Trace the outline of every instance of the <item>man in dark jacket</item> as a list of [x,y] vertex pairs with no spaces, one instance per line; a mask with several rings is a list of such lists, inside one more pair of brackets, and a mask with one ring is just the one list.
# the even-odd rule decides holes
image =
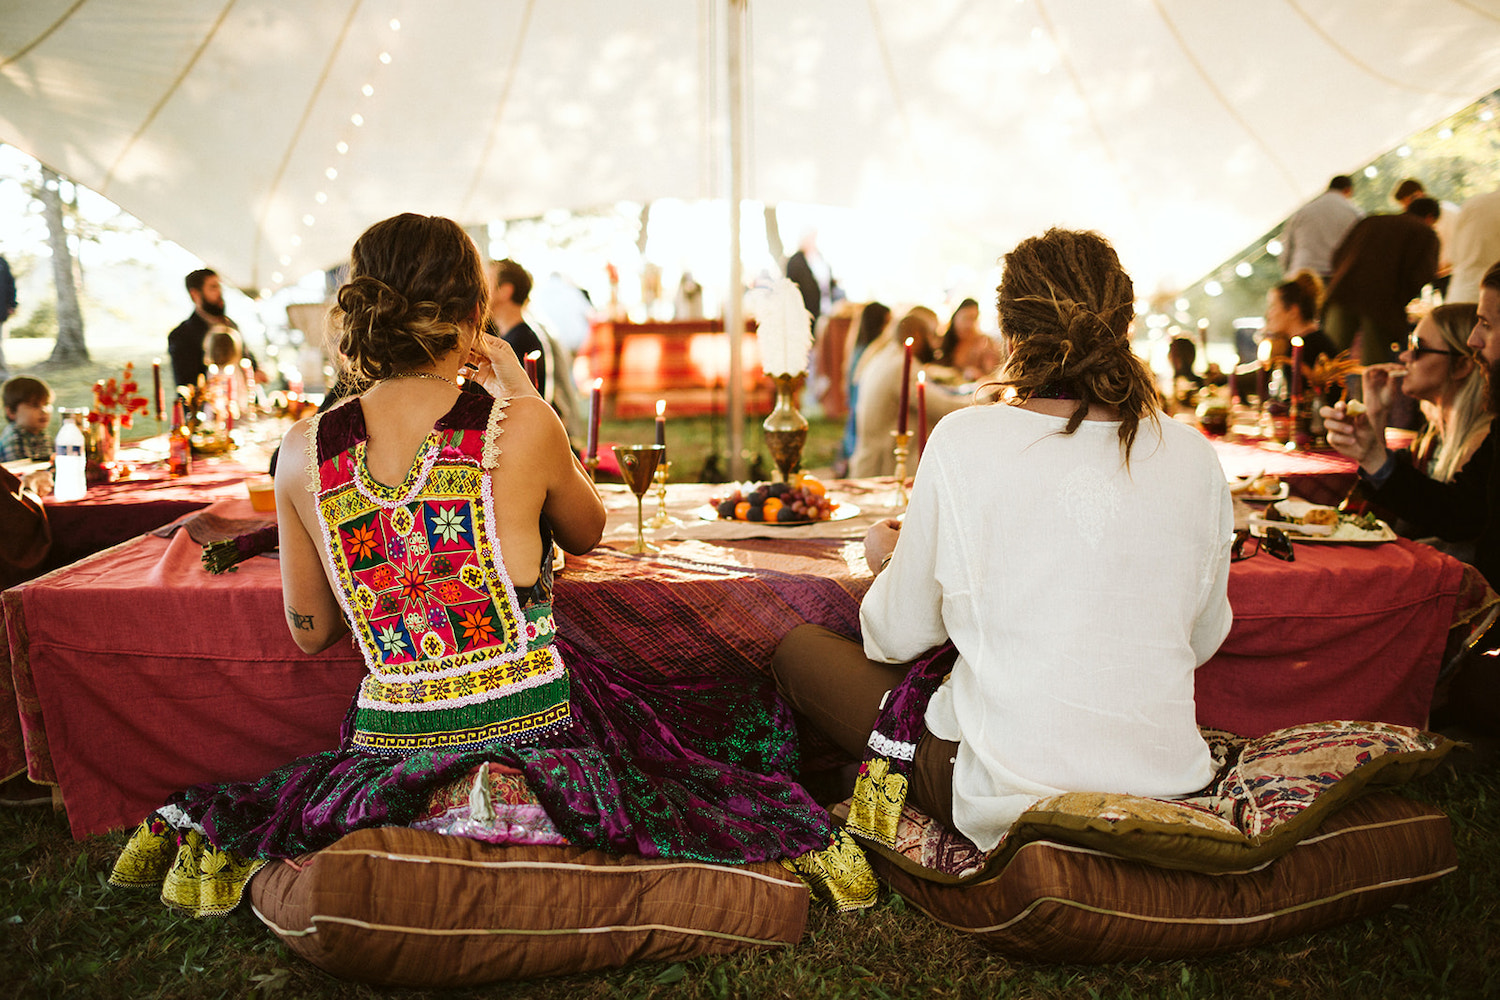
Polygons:
[[1355,224],[1333,255],[1334,271],[1328,287],[1322,328],[1339,350],[1350,349],[1357,333],[1360,337],[1360,358],[1365,365],[1394,360],[1390,345],[1404,341],[1409,330],[1405,308],[1438,273],[1439,240],[1433,228],[1442,210],[1434,199],[1424,197],[1412,200],[1403,214],[1370,216]]

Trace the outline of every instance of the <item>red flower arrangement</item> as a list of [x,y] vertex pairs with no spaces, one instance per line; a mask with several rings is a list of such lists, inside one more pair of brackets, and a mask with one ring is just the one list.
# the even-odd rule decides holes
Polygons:
[[119,416],[123,427],[130,427],[133,414],[138,411],[145,411],[149,401],[139,393],[139,387],[134,377],[133,362],[126,362],[120,381],[113,378],[96,382],[93,388],[94,406],[88,414],[89,423],[100,423],[114,416]]

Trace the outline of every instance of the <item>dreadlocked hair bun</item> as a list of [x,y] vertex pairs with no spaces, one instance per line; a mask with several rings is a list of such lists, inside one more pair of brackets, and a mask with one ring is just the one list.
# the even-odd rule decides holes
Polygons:
[[405,214],[375,224],[356,241],[351,255],[350,279],[337,294],[338,349],[346,373],[355,384],[379,380],[399,371],[425,366],[460,346],[463,325],[478,315],[481,326],[487,310],[486,278],[477,249],[463,229],[449,219]]
[[1149,369],[1130,347],[1128,332],[1134,315],[1134,287],[1111,244],[1096,232],[1052,229],[1042,236],[1025,240],[1006,256],[997,298],[1002,330],[1010,344],[1010,355],[997,381],[1022,402],[1043,388],[1065,390],[1078,400],[1063,433],[1074,433],[1093,403],[1116,408],[1121,421],[1119,436],[1127,461],[1142,418],[1158,419],[1158,395]]

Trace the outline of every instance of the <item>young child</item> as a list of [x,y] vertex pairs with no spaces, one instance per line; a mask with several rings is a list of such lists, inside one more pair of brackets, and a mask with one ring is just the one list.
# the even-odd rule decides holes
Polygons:
[[44,380],[28,376],[17,376],[6,381],[0,390],[8,424],[0,435],[0,461],[28,460],[47,460],[53,457],[54,445],[52,437],[47,433],[51,418],[54,393]]

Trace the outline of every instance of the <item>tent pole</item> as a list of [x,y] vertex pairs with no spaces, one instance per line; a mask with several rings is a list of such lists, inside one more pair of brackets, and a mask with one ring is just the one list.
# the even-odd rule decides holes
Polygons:
[[746,477],[744,446],[745,396],[744,390],[742,344],[745,327],[742,265],[740,249],[740,207],[743,200],[743,134],[744,34],[747,0],[728,0],[727,32],[729,180],[729,271],[724,313],[729,350],[727,410],[728,418],[728,467],[731,479],[739,481]]

